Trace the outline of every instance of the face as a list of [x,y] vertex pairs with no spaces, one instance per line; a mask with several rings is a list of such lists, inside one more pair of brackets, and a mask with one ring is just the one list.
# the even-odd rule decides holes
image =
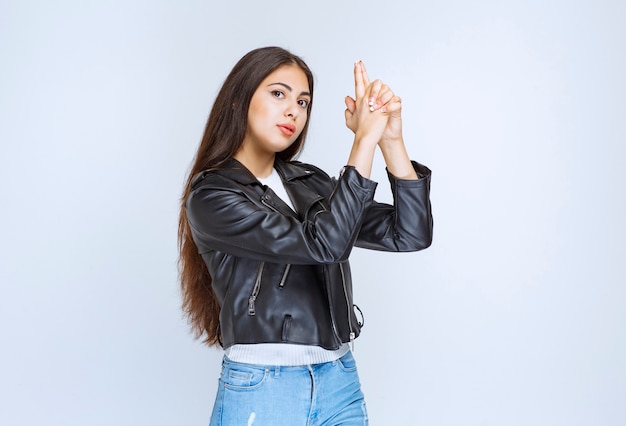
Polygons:
[[273,154],[283,151],[291,145],[299,136],[306,124],[308,116],[308,106],[311,100],[307,78],[304,72],[298,67],[294,65],[285,65],[270,73],[260,84],[254,93],[249,104],[247,128],[243,143],[242,148],[258,155]]

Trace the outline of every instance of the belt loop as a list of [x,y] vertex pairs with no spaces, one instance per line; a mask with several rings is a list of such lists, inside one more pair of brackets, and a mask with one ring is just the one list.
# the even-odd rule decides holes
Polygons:
[[278,365],[274,367],[274,378],[277,379],[279,378],[280,374],[280,365],[279,367]]

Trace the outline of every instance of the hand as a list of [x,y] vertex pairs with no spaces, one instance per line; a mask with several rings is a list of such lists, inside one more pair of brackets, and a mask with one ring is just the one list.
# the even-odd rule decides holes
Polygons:
[[380,111],[388,115],[388,121],[380,140],[383,143],[402,140],[401,103],[400,97],[394,95],[390,88],[379,80],[376,80],[370,84],[368,76],[364,65],[359,61],[355,66],[355,89],[357,100],[348,96],[345,98],[346,108],[346,124],[349,129],[356,133],[358,129],[358,121],[354,119],[354,115],[359,97],[359,93],[360,87],[367,87],[369,91],[367,98],[370,111]]
[[392,108],[393,112],[397,111],[397,105],[392,105],[388,103],[394,99],[393,93],[390,88],[379,80],[370,83],[363,63],[360,61],[355,64],[354,72],[355,84],[355,99],[348,96],[345,100],[347,109],[345,110],[346,126],[355,133],[358,139],[365,138],[375,144],[379,142],[387,126],[390,115],[386,108]]
[[402,119],[401,114],[402,106],[400,97],[394,96],[385,108],[389,115],[387,125],[380,140],[379,144],[384,144],[402,141]]

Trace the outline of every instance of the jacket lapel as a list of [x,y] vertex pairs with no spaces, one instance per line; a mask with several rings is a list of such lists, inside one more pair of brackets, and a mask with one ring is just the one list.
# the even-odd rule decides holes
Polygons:
[[[235,159],[232,158],[219,169],[218,173],[243,185],[251,188],[256,187],[262,190],[262,194],[259,200],[266,206],[284,215],[298,218],[304,221],[308,212],[313,204],[323,199],[323,197],[306,185],[306,181],[309,176],[313,176],[315,172],[303,165],[290,163],[284,161],[276,158],[275,163],[275,167],[280,176],[286,191],[296,211],[295,212],[279,197],[269,188],[264,189],[260,183],[254,176],[245,166]],[[199,174],[194,180],[199,182],[208,171]]]
[[292,210],[290,206],[279,197],[270,187],[266,187],[264,192],[261,198],[261,202],[265,205],[271,209],[276,211],[286,216],[291,216],[298,219],[298,215]]
[[295,165],[291,163],[287,163],[277,158],[275,162],[276,169],[281,177],[285,188],[295,208],[299,215],[301,220],[304,220],[309,210],[313,204],[323,199],[323,197],[309,187],[306,183],[308,177],[313,176],[314,171],[301,165]]

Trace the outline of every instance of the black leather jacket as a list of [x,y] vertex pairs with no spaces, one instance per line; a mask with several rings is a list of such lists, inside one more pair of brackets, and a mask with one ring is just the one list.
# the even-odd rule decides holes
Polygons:
[[220,329],[223,346],[256,343],[289,343],[317,345],[327,349],[335,349],[359,336],[361,326],[354,313],[350,270],[348,258],[353,246],[389,251],[414,251],[429,247],[432,239],[432,219],[429,195],[431,170],[417,163],[413,163],[420,180],[399,180],[389,175],[395,205],[376,203],[373,199],[376,183],[361,176],[353,167],[347,166],[336,181],[317,168],[306,163],[276,161],[275,167],[295,208],[295,212],[280,199],[270,188],[263,185],[239,162],[233,159],[218,170],[202,172],[193,179],[191,193],[186,203],[187,214],[193,237],[212,277],[212,285],[220,305]]

